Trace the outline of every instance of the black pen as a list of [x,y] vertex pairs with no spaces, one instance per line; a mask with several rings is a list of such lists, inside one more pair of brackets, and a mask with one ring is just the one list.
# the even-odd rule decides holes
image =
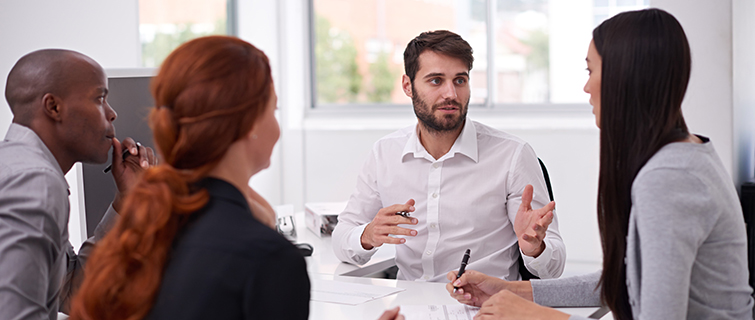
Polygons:
[[395,215],[399,215],[405,217],[405,218],[409,218],[411,217],[409,212],[405,211],[398,211],[400,212],[396,212]]
[[[457,279],[459,279],[463,274],[467,265],[468,261],[470,257],[471,250],[469,249],[467,249],[462,259],[458,274],[457,275]],[[459,288],[455,287],[454,287],[454,292]]]
[[[126,159],[130,154],[129,150],[127,149],[123,149],[122,154],[122,161],[125,161]],[[111,162],[103,171],[104,173],[108,173],[112,168],[112,164]],[[137,156],[138,154],[138,147],[140,147],[142,145],[138,142],[136,143],[137,147]]]

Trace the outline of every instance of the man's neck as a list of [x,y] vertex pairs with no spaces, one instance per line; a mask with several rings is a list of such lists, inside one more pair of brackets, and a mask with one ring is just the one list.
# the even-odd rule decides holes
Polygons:
[[28,128],[34,132],[47,148],[56,160],[61,169],[64,174],[67,174],[76,162],[76,161],[67,156],[65,152],[65,146],[63,146],[58,142],[54,133],[49,130],[46,130],[45,124],[39,123],[42,121],[33,121],[29,122],[17,121],[14,119],[14,123]]
[[463,129],[464,124],[457,129],[450,131],[443,131],[441,132],[429,129],[421,122],[418,123],[418,134],[420,142],[432,157],[437,160],[449,152],[458,137]]

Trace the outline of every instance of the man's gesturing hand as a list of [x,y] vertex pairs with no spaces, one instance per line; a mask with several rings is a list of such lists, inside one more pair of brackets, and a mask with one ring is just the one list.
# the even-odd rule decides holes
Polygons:
[[535,257],[539,256],[545,248],[545,244],[543,240],[546,234],[546,231],[553,219],[553,213],[552,211],[555,207],[555,202],[552,201],[542,208],[536,210],[532,210],[531,203],[533,196],[533,189],[532,185],[527,185],[524,190],[522,196],[522,200],[515,219],[514,227],[518,240],[519,247],[525,255]]
[[394,244],[400,244],[405,243],[406,239],[392,237],[391,235],[416,236],[418,231],[397,226],[400,224],[410,224],[415,225],[419,222],[416,218],[408,217],[404,217],[395,213],[403,211],[413,212],[415,201],[411,199],[404,204],[396,204],[380,209],[373,220],[365,228],[361,236],[361,244],[364,249],[369,250],[375,247],[379,247],[385,243]]

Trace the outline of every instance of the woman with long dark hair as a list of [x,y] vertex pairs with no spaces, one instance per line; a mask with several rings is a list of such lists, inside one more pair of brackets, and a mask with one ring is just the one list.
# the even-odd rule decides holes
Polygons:
[[[593,30],[593,40],[588,48],[587,62],[590,78],[585,86],[600,130],[600,173],[598,195],[598,219],[603,251],[603,270],[594,274],[563,279],[508,282],[470,270],[456,281],[455,272],[449,273],[448,291],[461,302],[482,307],[476,319],[567,319],[568,315],[542,306],[587,306],[608,305],[616,319],[752,319],[753,301],[748,283],[746,232],[737,193],[709,139],[688,133],[681,107],[689,79],[691,62],[689,46],[683,28],[673,16],[658,8],[618,14]],[[462,287],[454,293],[453,286]]]

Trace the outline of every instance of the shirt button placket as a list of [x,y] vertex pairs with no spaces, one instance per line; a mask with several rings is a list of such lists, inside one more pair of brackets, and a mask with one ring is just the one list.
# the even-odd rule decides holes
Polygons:
[[438,215],[441,183],[441,175],[443,164],[442,160],[431,163],[428,167],[427,214],[427,220],[428,226],[427,230],[428,238],[425,248],[422,260],[422,279],[428,280],[435,276],[434,263],[436,250],[438,245],[439,237]]

